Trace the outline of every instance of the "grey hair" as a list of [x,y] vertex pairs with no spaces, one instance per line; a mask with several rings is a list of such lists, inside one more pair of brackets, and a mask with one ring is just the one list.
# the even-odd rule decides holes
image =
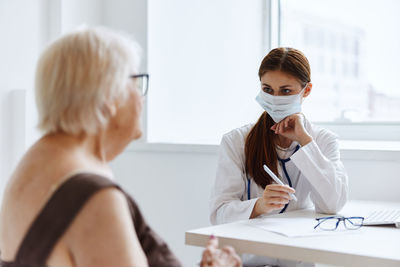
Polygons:
[[51,43],[41,56],[38,62],[36,73],[35,86],[36,101],[39,118],[38,127],[45,133],[63,132],[74,135],[83,133],[94,134],[101,128],[105,127],[111,115],[106,106],[125,99],[128,93],[127,84],[130,74],[137,72],[140,59],[140,48],[132,39],[103,27],[92,27],[81,26],[79,29],[63,36]]

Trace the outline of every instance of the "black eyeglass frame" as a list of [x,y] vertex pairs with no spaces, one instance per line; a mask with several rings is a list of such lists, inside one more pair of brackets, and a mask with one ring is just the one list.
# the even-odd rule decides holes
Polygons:
[[146,96],[148,91],[149,83],[149,74],[145,73],[141,73],[143,74],[130,75],[130,78],[136,79],[137,78],[146,78],[146,89],[145,87],[144,92],[142,92],[142,96]]
[[[351,230],[355,230],[361,228],[363,225],[364,217],[356,216],[349,217],[339,216],[327,216],[329,217],[324,217],[316,218],[314,219],[318,221],[317,225],[313,228],[315,229],[320,226],[320,224],[327,220],[337,219],[336,225],[334,229],[329,229],[319,228],[325,231],[333,231],[337,229],[340,222],[343,221],[344,224],[346,229]],[[358,224],[356,228],[348,228],[346,224],[347,221],[353,225],[354,225],[351,219],[354,219],[361,220],[361,224],[359,226]]]

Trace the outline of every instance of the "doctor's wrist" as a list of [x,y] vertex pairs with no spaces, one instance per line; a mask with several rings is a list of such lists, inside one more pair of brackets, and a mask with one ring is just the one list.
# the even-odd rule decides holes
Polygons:
[[254,205],[252,212],[249,219],[255,218],[264,213],[263,211],[260,211],[260,202],[262,202],[262,199],[260,198],[258,198]]
[[307,135],[302,136],[298,141],[299,143],[302,147],[306,145],[312,141],[313,140],[311,136],[307,134]]

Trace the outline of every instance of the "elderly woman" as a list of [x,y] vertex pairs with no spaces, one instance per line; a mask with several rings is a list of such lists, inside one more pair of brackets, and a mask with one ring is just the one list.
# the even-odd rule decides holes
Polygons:
[[[36,97],[39,116],[39,126],[44,134],[26,153],[16,168],[5,190],[0,217],[0,235],[1,267],[58,266],[181,266],[178,261],[164,242],[147,225],[134,201],[114,181],[113,173],[108,164],[133,140],[141,136],[140,116],[142,107],[142,96],[146,94],[148,75],[137,73],[139,59],[136,45],[128,39],[103,28],[83,28],[57,40],[48,47],[39,60],[36,76]],[[231,247],[218,249],[217,239],[212,238],[203,254],[201,266],[241,266],[240,260]]]

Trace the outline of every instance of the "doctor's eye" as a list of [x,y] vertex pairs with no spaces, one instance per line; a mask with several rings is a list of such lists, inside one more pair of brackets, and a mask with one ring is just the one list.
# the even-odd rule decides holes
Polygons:
[[271,88],[267,87],[263,87],[262,89],[265,93],[272,94],[273,92],[273,90]]
[[286,89],[282,89],[281,92],[282,94],[287,95],[291,93],[293,91],[289,89],[284,88]]

